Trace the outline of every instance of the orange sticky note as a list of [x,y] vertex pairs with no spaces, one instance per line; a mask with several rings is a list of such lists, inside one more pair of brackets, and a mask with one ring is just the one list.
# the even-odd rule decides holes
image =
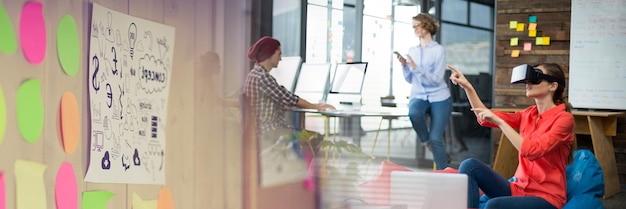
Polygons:
[[542,45],[550,45],[550,37],[543,37],[542,40]]
[[518,25],[517,21],[510,21],[509,26],[510,29],[516,29],[517,27],[517,23]]
[[525,25],[524,23],[519,23],[518,22],[516,31],[520,32],[523,31],[524,31]]
[[69,154],[73,154],[77,149],[80,135],[80,120],[77,100],[75,96],[72,92],[65,92],[61,100],[61,133],[64,151]]
[[536,37],[536,43],[534,44],[539,45],[543,45],[542,37]]
[[518,37],[514,37],[510,39],[510,46],[517,46],[519,41]]
[[537,23],[529,23],[528,28],[528,30],[536,30]]
[[532,43],[530,42],[524,42],[523,50],[526,51],[530,51],[532,47]]
[[511,57],[519,57],[520,53],[520,50],[512,50]]
[[166,187],[164,185],[160,191],[157,202],[157,209],[174,209],[174,206],[172,194],[170,190]]
[[535,30],[529,30],[528,32],[528,36],[531,37],[536,37],[536,35],[537,31]]

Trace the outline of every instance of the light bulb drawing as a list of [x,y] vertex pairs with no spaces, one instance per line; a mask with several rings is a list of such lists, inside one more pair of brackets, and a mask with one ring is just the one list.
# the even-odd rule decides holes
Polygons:
[[128,30],[128,36],[130,51],[130,55],[131,59],[133,59],[134,53],[135,44],[137,39],[137,28],[135,24],[136,23],[131,23]]

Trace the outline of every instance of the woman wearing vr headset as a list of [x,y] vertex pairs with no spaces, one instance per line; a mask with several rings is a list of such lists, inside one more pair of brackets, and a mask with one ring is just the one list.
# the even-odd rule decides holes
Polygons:
[[[470,158],[463,161],[459,168],[459,173],[464,173],[468,175],[468,208],[479,208],[479,187],[489,199],[486,203],[485,208],[495,209],[500,208],[514,208],[561,209],[566,204],[566,182],[565,169],[572,152],[571,148],[574,138],[574,118],[570,112],[571,108],[564,97],[565,81],[564,73],[558,64],[542,64],[532,67],[528,66],[516,67],[516,69],[526,69],[526,77],[511,83],[526,83],[526,96],[534,99],[536,104],[521,111],[513,113],[507,113],[489,110],[480,100],[474,88],[459,70],[448,64],[453,73],[450,77],[452,82],[464,89],[479,123],[483,126],[499,127],[518,151],[519,163],[514,176],[510,182],[498,174],[489,166],[475,159]],[[520,129],[519,133],[514,129]]]

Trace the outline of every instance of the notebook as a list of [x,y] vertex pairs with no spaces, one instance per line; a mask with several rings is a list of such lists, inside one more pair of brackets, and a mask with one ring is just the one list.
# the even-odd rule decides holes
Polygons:
[[468,180],[466,174],[437,173],[433,172],[418,172],[394,171],[391,173],[390,186],[390,203],[393,205],[406,205],[406,209],[467,209],[467,198]]

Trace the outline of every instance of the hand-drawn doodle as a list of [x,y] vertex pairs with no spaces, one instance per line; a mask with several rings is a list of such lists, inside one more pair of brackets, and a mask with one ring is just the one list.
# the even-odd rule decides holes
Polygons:
[[107,150],[101,160],[101,168],[105,170],[106,170],[110,169],[111,161],[110,163],[109,154]]
[[137,39],[137,27],[135,23],[131,23],[129,26],[128,33],[129,46],[130,50],[130,56],[132,60],[134,56],[134,49]]
[[90,161],[85,178],[86,182],[112,183],[164,184],[165,180],[164,170],[165,166],[165,153],[167,110],[170,77],[172,70],[174,28],[169,26],[120,13],[93,3],[89,55],[89,72],[88,79],[90,106],[90,138]]

